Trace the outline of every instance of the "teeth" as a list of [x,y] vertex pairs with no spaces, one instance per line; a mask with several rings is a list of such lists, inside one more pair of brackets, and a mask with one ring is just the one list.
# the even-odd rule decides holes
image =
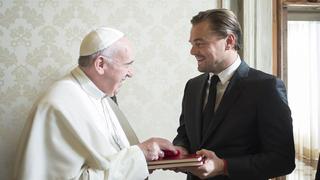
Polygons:
[[199,61],[204,60],[204,58],[202,57],[197,57],[195,58]]

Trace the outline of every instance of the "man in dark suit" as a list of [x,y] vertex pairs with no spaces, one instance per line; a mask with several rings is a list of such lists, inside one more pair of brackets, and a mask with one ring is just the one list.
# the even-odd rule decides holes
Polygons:
[[182,153],[197,153],[206,157],[205,164],[199,167],[181,168],[177,170],[187,172],[189,180],[201,178],[207,178],[213,180],[227,180],[231,179],[242,180],[261,180],[284,175],[292,172],[295,167],[295,154],[293,138],[291,113],[287,103],[286,90],[282,81],[273,76],[251,68],[245,62],[241,60],[237,52],[241,45],[241,28],[236,17],[231,11],[224,9],[215,9],[201,12],[191,20],[192,26],[190,40],[192,47],[190,53],[195,56],[198,64],[198,70],[203,74],[189,80],[185,87],[179,126],[177,131],[178,133],[173,142]]

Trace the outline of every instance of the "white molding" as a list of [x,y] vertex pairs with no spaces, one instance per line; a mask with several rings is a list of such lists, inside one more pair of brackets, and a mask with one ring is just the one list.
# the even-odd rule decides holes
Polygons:
[[256,67],[256,40],[256,0],[246,0],[244,1],[243,2],[243,10],[244,14],[243,15],[243,25],[242,29],[243,31],[243,59],[252,67]]
[[244,59],[250,66],[258,69],[268,73],[272,73],[272,1],[266,0],[262,0],[258,1],[254,0],[243,0],[243,13],[244,11],[243,18],[243,49]]

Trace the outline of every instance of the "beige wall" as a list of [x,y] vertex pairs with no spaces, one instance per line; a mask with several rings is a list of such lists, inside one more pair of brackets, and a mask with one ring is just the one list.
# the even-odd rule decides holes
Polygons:
[[[143,140],[154,135],[171,139],[175,136],[181,104],[181,100],[185,83],[189,78],[198,74],[194,58],[189,55],[189,49],[188,38],[190,27],[189,19],[200,10],[217,7],[216,1],[208,0],[174,0],[170,1],[160,0],[99,0],[90,1],[82,0],[62,1],[42,0],[18,1],[0,0],[0,179],[8,179],[13,160],[18,138],[30,109],[37,96],[42,92],[55,80],[59,78],[75,66],[80,42],[83,36],[94,27],[105,25],[113,27],[125,32],[132,41],[136,48],[135,76],[124,84],[119,94],[119,104],[129,119],[139,138]],[[184,179],[184,175],[170,172],[158,171],[151,176],[150,180],[169,180]]]

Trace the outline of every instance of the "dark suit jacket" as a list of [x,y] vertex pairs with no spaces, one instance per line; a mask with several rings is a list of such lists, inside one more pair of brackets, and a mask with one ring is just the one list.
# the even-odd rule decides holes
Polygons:
[[[182,146],[188,149],[190,153],[194,153],[198,150],[203,149],[208,149],[214,151],[218,157],[227,160],[229,177],[223,176],[218,176],[209,179],[216,180],[228,179],[239,180],[257,180],[280,176],[292,172],[295,167],[295,154],[293,138],[291,113],[287,103],[286,91],[283,82],[273,76],[248,67],[243,60],[231,79],[218,108],[204,137],[201,137],[201,118],[203,102],[203,94],[208,77],[207,73],[198,76],[188,81],[185,88],[180,119],[180,125],[178,129],[178,134],[172,143]],[[198,179],[194,176],[188,175],[188,179]]]
[[315,179],[316,180],[320,180],[320,153],[319,155],[317,168]]

